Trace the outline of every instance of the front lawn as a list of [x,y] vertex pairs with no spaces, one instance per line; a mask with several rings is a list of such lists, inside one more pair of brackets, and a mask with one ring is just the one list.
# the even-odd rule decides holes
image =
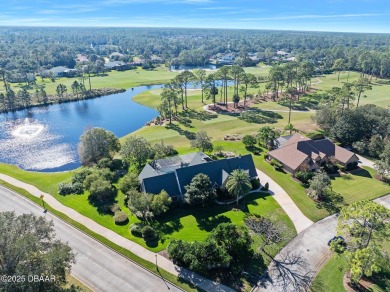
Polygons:
[[341,177],[337,177],[332,180],[332,187],[334,191],[342,195],[345,201],[345,203],[350,204],[354,202],[367,199],[371,200],[382,196],[390,193],[390,185],[375,179],[376,171],[368,167],[364,167],[363,169],[354,170],[349,177],[353,179],[345,179]]
[[[345,257],[342,254],[341,256],[333,255],[321,269],[314,280],[311,289],[312,292],[342,291],[346,291],[343,285],[343,277],[345,273],[346,261]],[[369,288],[363,291],[379,292],[390,291],[388,290],[390,283],[390,272],[389,268],[385,268],[380,272],[376,274],[369,280],[373,282],[369,284]],[[390,252],[390,242],[383,242],[382,248],[388,252]]]
[[294,230],[293,224],[288,217],[274,199],[266,193],[261,193],[251,194],[239,203],[245,208],[241,211],[233,211],[234,206],[221,206],[219,205],[208,208],[200,209],[187,209],[179,208],[171,210],[168,214],[152,223],[160,235],[160,240],[157,245],[147,246],[142,238],[136,237],[131,234],[129,230],[130,225],[139,221],[128,209],[125,205],[125,196],[119,190],[116,199],[122,210],[128,213],[129,217],[129,223],[125,225],[121,226],[115,224],[112,215],[98,212],[96,207],[94,207],[89,203],[87,192],[82,195],[72,195],[62,196],[57,193],[57,189],[58,183],[69,180],[72,176],[72,172],[55,173],[51,174],[35,172],[29,172],[21,170],[14,166],[4,164],[0,164],[0,172],[13,176],[24,182],[31,184],[43,191],[51,194],[60,202],[66,206],[73,208],[81,214],[92,219],[98,223],[139,244],[153,251],[160,251],[164,249],[172,238],[190,241],[198,240],[201,241],[207,237],[210,231],[220,223],[225,222],[230,222],[242,226],[245,213],[264,215],[276,214],[281,220],[285,221],[292,230]]
[[317,275],[315,279],[312,284],[311,291],[314,292],[322,292],[335,291],[340,292],[345,291],[343,284],[343,280],[344,272],[345,261],[343,257],[335,255],[333,255],[323,267]]

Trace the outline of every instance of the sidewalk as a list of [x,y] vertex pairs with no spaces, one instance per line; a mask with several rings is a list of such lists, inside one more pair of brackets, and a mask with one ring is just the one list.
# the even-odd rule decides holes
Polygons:
[[140,257],[152,263],[156,263],[156,256],[157,254],[158,266],[161,268],[172,274],[192,283],[196,286],[206,291],[234,291],[226,286],[219,284],[181,267],[174,265],[173,262],[160,255],[150,251],[136,243],[123,237],[109,229],[100,225],[91,219],[82,215],[71,208],[64,206],[51,195],[41,191],[34,186],[27,184],[7,175],[0,174],[0,179],[6,181],[6,182],[15,186],[26,190],[34,196],[39,198],[42,195],[44,195],[44,201],[53,208],[83,225],[92,231],[102,236],[116,244],[125,248]]
[[298,234],[313,224],[313,222],[304,215],[289,196],[280,185],[279,185],[267,175],[263,172],[257,169],[256,170],[259,178],[262,185],[265,185],[268,181],[269,185],[269,191],[274,198],[283,209],[292,221]]

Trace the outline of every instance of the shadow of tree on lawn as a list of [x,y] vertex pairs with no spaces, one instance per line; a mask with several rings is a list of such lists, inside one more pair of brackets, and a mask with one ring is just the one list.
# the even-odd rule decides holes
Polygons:
[[196,136],[196,133],[185,130],[181,128],[177,125],[173,124],[169,124],[165,126],[168,130],[169,129],[176,131],[181,135],[185,136],[186,138],[190,140],[194,140]]

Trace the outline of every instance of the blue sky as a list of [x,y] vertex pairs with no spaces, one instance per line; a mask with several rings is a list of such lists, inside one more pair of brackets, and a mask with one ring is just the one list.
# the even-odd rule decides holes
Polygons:
[[289,0],[266,1],[262,0],[240,0],[236,1],[228,0],[223,1],[217,0],[67,0],[60,1],[53,0],[0,0],[0,25],[23,26],[111,26],[122,27],[126,26],[169,27],[229,28],[300,30],[390,33],[390,0]]

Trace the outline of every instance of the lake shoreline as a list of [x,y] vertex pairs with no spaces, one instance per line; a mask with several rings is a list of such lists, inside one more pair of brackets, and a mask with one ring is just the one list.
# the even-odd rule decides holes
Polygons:
[[0,110],[0,114],[10,113],[18,111],[23,110],[39,107],[52,105],[72,102],[85,100],[92,99],[109,95],[111,95],[125,92],[128,89],[108,88],[100,88],[98,89],[92,89],[91,93],[89,91],[87,96],[80,96],[78,97],[72,94],[66,95],[68,96],[64,99],[58,99],[58,96],[54,95],[49,96],[49,99],[54,97],[55,99],[45,103],[38,103],[32,104],[28,106],[19,106],[10,110],[4,109]]

